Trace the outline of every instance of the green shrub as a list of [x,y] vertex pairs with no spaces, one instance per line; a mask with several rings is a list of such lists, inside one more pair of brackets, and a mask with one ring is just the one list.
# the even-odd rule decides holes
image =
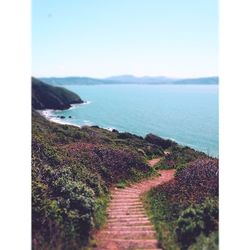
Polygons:
[[172,166],[169,166],[165,160],[164,158],[162,159],[156,164],[155,169],[158,170],[165,170],[172,169]]
[[126,187],[126,183],[123,181],[121,181],[117,183],[116,186],[118,188],[124,189]]
[[195,242],[196,238],[202,233],[207,236],[213,231],[218,230],[218,204],[217,200],[213,199],[206,199],[202,204],[194,205],[189,206],[188,208],[183,211],[177,221],[177,226],[175,231],[177,236],[177,239],[184,250],[193,243]]
[[109,200],[109,197],[107,196],[103,196],[96,199],[94,210],[94,224],[96,229],[98,229],[105,223],[107,216],[107,208]]
[[206,235],[202,234],[196,239],[196,243],[195,243],[188,248],[188,250],[218,250],[219,248],[218,244],[219,245],[218,233],[217,231],[212,233],[208,236],[204,236]]
[[44,169],[41,181],[34,179],[32,185],[33,190],[32,195],[32,208],[33,212],[32,216],[33,226],[33,235],[38,249],[44,247],[44,244],[48,244],[52,246],[57,246],[61,245],[63,249],[79,249],[79,246],[88,240],[88,236],[91,228],[93,228],[93,223],[95,200],[95,194],[93,190],[85,184],[75,179],[69,168],[65,168],[55,171],[49,166],[44,168]]
[[179,145],[175,145],[170,148],[170,154],[167,154],[165,157],[166,163],[173,168],[175,168],[175,169],[188,163],[198,159],[198,158],[202,158],[207,157],[205,153],[197,151],[193,149],[186,146],[184,147]]

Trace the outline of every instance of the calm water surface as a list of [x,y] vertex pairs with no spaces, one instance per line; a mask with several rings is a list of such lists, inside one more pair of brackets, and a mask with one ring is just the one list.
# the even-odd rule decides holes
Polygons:
[[[65,116],[65,121],[77,125],[96,125],[106,128],[114,128],[120,131],[125,131],[144,136],[149,133],[153,133],[165,138],[170,138],[184,145],[187,145],[214,156],[218,156],[218,86],[184,85],[158,85],[154,86],[150,85],[97,85],[93,86],[64,86],[67,88],[79,94],[82,99],[88,101],[88,104],[80,105],[75,106],[71,109],[63,111],[54,111],[52,115],[61,115]],[[72,115],[72,119],[67,117]]]

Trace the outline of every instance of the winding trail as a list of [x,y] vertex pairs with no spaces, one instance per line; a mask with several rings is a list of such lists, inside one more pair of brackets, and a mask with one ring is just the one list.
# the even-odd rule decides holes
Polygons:
[[[155,250],[159,249],[155,231],[152,224],[147,216],[140,196],[152,188],[169,181],[174,177],[174,170],[161,170],[159,176],[152,179],[143,181],[132,185],[123,189],[115,188],[111,191],[111,201],[108,210],[108,218],[106,224],[103,229],[96,233],[95,238],[97,245],[96,250],[148,250]],[[158,163],[161,158],[157,158],[148,162],[151,167]]]
[[150,167],[154,167],[157,163],[159,163],[162,158],[155,158],[151,160],[148,160],[148,164]]

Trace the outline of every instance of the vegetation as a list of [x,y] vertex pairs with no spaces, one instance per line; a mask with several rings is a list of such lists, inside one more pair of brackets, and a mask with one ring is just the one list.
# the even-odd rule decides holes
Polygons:
[[168,148],[172,147],[177,146],[177,143],[173,141],[168,139],[164,139],[153,134],[148,134],[147,136],[146,134],[145,140],[153,144],[160,146],[162,148]]
[[163,149],[156,145],[149,143],[142,138],[131,134],[121,134],[116,131],[112,132],[96,127],[86,127],[80,128],[72,126],[53,123],[49,122],[35,111],[32,111],[32,186],[32,241],[33,249],[78,249],[87,244],[90,236],[91,230],[101,227],[105,220],[106,214],[106,208],[109,200],[108,189],[112,186],[116,185],[123,187],[126,183],[140,180],[140,179],[149,177],[155,174],[154,170],[146,165],[146,159],[150,158],[154,155],[159,156],[163,154]]
[[[163,159],[163,165],[170,159],[175,163],[171,166],[179,166],[179,163],[187,162],[202,154],[185,147],[176,146],[175,142],[168,144],[169,148],[162,148],[167,144],[159,144],[159,140],[150,140],[129,133],[120,133],[114,130],[113,132],[96,127],[84,127],[80,128],[67,125],[61,125],[49,122],[33,110],[32,115],[32,237],[32,249],[80,249],[88,244],[92,230],[100,228],[105,221],[109,195],[108,191],[111,186],[125,187],[128,183],[138,181],[156,174],[155,170],[146,165],[146,160],[155,157],[164,157],[164,150],[171,151],[172,155],[166,155]],[[209,233],[213,233],[215,229],[207,231],[207,226],[198,227],[205,219],[201,216],[206,210],[203,203],[206,197],[214,197],[218,196],[216,179],[218,170],[215,159],[201,157],[200,160],[190,163],[176,176],[176,181],[160,187],[151,191],[148,198],[154,204],[150,209],[156,223],[159,238],[163,245],[170,242],[185,247],[191,243],[184,240],[193,230],[198,231],[197,236],[200,239],[191,241],[200,245],[203,240],[207,244],[216,244],[207,239]],[[187,219],[185,209],[198,210],[194,214],[199,214],[199,220]],[[172,234],[163,234],[168,229],[172,229]],[[188,208],[193,204],[201,204],[200,206]],[[186,229],[182,227],[182,223],[187,224]],[[216,221],[216,217],[211,217],[211,221]],[[190,220],[195,224],[187,225]],[[179,149],[183,154],[178,154]]]
[[152,189],[146,197],[146,206],[149,214],[156,228],[158,238],[161,243],[163,249],[218,249],[218,160],[206,157],[187,163],[186,167],[179,171],[174,180],[168,183]]
[[177,224],[175,232],[177,237],[178,242],[180,242],[185,248],[189,246],[196,241],[196,237],[202,235],[208,236],[212,232],[218,229],[218,201],[215,199],[211,199],[207,198],[203,203],[191,205],[186,209],[182,211],[177,221]]
[[83,103],[83,102],[80,97],[76,94],[66,89],[61,87],[57,87],[46,84],[39,80],[33,77],[32,78],[32,107],[35,109],[67,109],[71,107],[70,105],[73,104],[79,103]]
[[199,158],[207,158],[207,156],[205,153],[197,151],[193,149],[186,146],[174,145],[175,146],[171,147],[171,154],[166,155],[165,158],[165,164],[166,164],[172,168],[179,170],[183,169],[187,164],[188,163],[198,159]]

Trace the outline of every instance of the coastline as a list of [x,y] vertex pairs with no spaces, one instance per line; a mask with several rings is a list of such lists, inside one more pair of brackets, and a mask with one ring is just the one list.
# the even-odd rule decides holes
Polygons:
[[[78,125],[77,125],[73,123],[66,121],[65,121],[56,115],[55,115],[52,113],[56,111],[60,111],[62,110],[52,109],[46,109],[42,110],[36,110],[37,112],[49,121],[57,123],[63,125],[69,125],[74,126],[79,128],[83,127]],[[92,103],[89,101],[84,101],[83,103],[71,104],[70,103],[71,107],[66,110],[71,110],[76,108],[81,105],[86,105]]]
[[39,114],[48,120],[48,121],[56,123],[63,125],[67,125],[74,126],[80,128],[82,127],[75,124],[68,122],[64,121],[60,118],[54,115],[53,112],[57,110],[50,109],[46,109],[44,110],[36,110]]
[[[74,126],[80,128],[82,128],[84,126],[97,126],[103,129],[105,129],[112,132],[112,130],[117,129],[113,127],[100,127],[99,125],[85,124],[81,126],[73,123],[71,123],[60,118],[53,114],[54,111],[57,111],[53,109],[46,109],[44,110],[36,110],[37,112],[49,121],[63,125],[67,125]],[[72,107],[68,109],[75,108],[76,107]],[[119,131],[121,133],[125,131]],[[75,106],[77,105],[79,104],[75,104]]]
[[[59,124],[64,125],[68,125],[76,127],[81,128],[85,126],[90,126],[88,127],[96,126],[98,127],[112,132],[113,129],[117,130],[116,128],[110,127],[102,127],[98,125],[95,125],[85,124],[81,126],[71,123],[60,118],[53,114],[54,111],[57,111],[53,109],[46,109],[44,110],[36,110],[37,112],[49,121]],[[219,158],[219,155],[212,155],[207,152],[205,152],[202,150],[197,148],[193,145],[187,144],[177,141],[173,138],[168,137],[170,138],[161,137],[164,139],[169,139],[175,142],[184,147],[188,147],[197,151],[203,152],[211,157],[218,158]],[[84,104],[82,103],[83,104],[72,104],[75,105],[68,109],[76,108],[75,107],[75,106],[82,105]],[[126,133],[126,131],[119,131],[119,133]],[[88,103],[84,103],[85,104],[89,104],[90,102]],[[130,133],[129,131],[128,133]]]

